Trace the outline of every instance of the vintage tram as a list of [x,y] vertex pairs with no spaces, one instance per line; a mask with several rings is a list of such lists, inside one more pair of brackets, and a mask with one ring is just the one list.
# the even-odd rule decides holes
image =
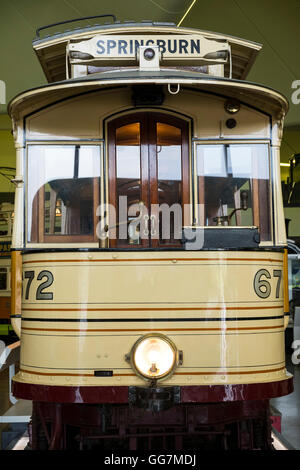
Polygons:
[[267,449],[272,448],[269,400],[292,392],[292,377],[285,369],[284,332],[288,319],[287,251],[279,166],[283,120],[288,108],[287,100],[275,90],[244,80],[262,45],[227,35],[157,23],[114,23],[95,25],[40,37],[41,28],[32,44],[49,83],[16,96],[9,105],[15,139],[17,167],[12,257],[12,323],[21,340],[20,372],[14,377],[13,389],[16,397],[32,400],[31,445],[32,449],[107,448],[112,445],[132,449]]

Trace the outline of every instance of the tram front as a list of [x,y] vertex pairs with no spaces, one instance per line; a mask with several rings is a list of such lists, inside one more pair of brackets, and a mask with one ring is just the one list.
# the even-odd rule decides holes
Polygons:
[[98,445],[103,439],[123,441],[129,448],[186,448],[190,446],[232,448],[270,448],[269,399],[292,392],[292,378],[285,370],[284,331],[288,318],[286,238],[280,182],[279,151],[283,121],[288,106],[285,98],[273,90],[244,80],[261,45],[215,33],[177,28],[172,25],[145,23],[98,26],[36,39],[33,44],[50,84],[21,94],[10,103],[17,153],[16,197],[13,242],[13,324],[21,339],[21,369],[14,379],[14,396],[33,400],[32,448],[71,448]]

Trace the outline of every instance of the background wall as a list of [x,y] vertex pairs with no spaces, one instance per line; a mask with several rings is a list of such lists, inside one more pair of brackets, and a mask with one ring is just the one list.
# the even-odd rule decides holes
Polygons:
[[15,151],[13,137],[11,131],[11,121],[8,115],[4,114],[0,115],[0,203],[5,202],[13,202],[15,185],[7,180],[1,173],[1,166],[15,167]]

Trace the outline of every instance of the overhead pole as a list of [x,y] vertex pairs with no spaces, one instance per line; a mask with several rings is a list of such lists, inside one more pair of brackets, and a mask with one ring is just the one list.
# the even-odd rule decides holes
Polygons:
[[179,27],[190,11],[196,2],[198,0],[193,0],[191,4],[181,19],[177,25],[177,27]]

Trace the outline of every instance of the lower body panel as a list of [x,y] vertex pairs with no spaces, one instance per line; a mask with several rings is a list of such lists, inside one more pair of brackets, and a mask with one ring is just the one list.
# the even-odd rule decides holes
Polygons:
[[[259,384],[177,387],[179,392],[173,402],[161,407],[159,412],[147,409],[131,398],[140,390],[150,392],[148,387],[67,387],[35,385],[14,382],[13,391],[19,397],[33,400],[33,413],[30,425],[30,445],[33,450],[84,449],[103,449],[151,451],[156,450],[181,451],[207,449],[272,449],[269,398],[290,394],[293,389],[292,377],[282,381]],[[168,396],[168,390],[175,387],[162,387],[156,391],[167,390],[164,399]],[[154,390],[151,398],[159,400],[161,396]]]

